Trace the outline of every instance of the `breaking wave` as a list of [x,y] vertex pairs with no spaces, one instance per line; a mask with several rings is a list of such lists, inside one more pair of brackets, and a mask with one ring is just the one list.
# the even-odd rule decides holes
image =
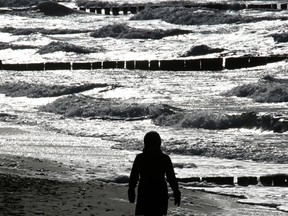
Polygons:
[[227,115],[218,113],[210,112],[201,112],[203,113],[195,112],[182,112],[177,114],[169,115],[162,115],[153,120],[155,124],[161,126],[171,126],[183,128],[201,128],[213,130],[221,129],[238,128],[252,128],[257,126],[257,115],[253,112],[249,113],[245,113],[238,115]]
[[42,1],[43,0],[20,0],[22,1],[16,0],[0,0],[0,7],[23,7],[35,5]]
[[46,35],[63,34],[70,34],[81,33],[85,33],[90,32],[90,30],[86,30],[68,29],[54,29],[36,28],[20,28],[8,27],[8,26],[1,29],[0,30],[2,32],[9,33],[15,35],[27,35],[34,34],[38,33]]
[[154,124],[161,127],[188,128],[201,128],[211,130],[221,130],[237,128],[244,128],[253,129],[257,128],[263,130],[269,130],[280,133],[288,131],[288,122],[285,117],[277,116],[276,117],[272,114],[263,114],[261,115],[254,112],[250,112],[239,114],[224,114],[212,112],[190,112],[164,104],[151,104],[127,103],[123,101],[112,99],[95,98],[82,95],[73,95],[60,98],[51,103],[41,107],[40,111],[55,113],[69,117],[80,117],[93,119],[116,120],[138,120],[151,119]]
[[279,43],[281,43],[288,42],[288,33],[286,32],[287,33],[277,34],[273,34],[272,36],[274,40],[275,41]]
[[2,42],[0,42],[0,50],[9,49],[15,50],[20,49],[34,49],[38,47],[27,45],[18,45]]
[[[231,143],[212,141],[194,141],[190,142],[186,140],[166,140],[161,147],[164,152],[168,153],[184,155],[189,155],[211,157],[240,160],[251,160],[259,162],[287,163],[288,163],[288,159],[285,150],[281,151],[277,150],[274,146],[266,145],[261,145],[257,142],[241,142]],[[113,149],[128,150],[133,150],[141,151],[143,148],[143,140],[131,140],[123,139],[121,140],[114,140],[118,143],[112,146]],[[229,145],[229,147],[226,146]]]
[[16,118],[19,116],[11,114],[7,113],[0,112],[0,121],[8,122],[9,121],[14,119],[18,119]]
[[147,104],[135,104],[127,103],[109,99],[97,98],[81,95],[71,95],[66,97],[60,98],[51,103],[44,106],[40,107],[40,111],[50,112],[63,115],[67,117],[73,117],[96,118],[102,119],[121,120],[136,120],[149,118],[153,118],[160,115],[164,113],[168,114],[174,113],[175,108],[167,105]]
[[161,115],[154,119],[153,120],[154,123],[159,126],[170,126],[178,128],[201,128],[211,130],[219,130],[235,128],[246,128],[250,129],[255,128],[263,130],[271,130],[275,132],[283,132],[288,131],[288,123],[286,117],[276,116],[276,117],[272,114],[260,115],[254,112],[250,112],[246,113],[230,115],[211,112],[179,112],[179,113],[167,115]]
[[37,6],[33,9],[40,12],[44,14],[44,15],[51,16],[64,16],[76,13],[85,13],[85,12],[69,8],[63,5],[56,3],[58,2],[48,1],[42,1],[37,4]]
[[240,15],[239,13],[228,13],[224,10],[211,9],[207,8],[201,8],[197,7],[193,8],[179,7],[163,7],[157,8],[147,7],[131,18],[131,20],[143,20],[160,19],[169,23],[183,25],[213,25],[224,24],[241,23],[245,23],[256,22],[266,20],[287,19],[287,17],[278,17],[264,16],[260,17]]
[[105,26],[91,33],[91,36],[97,38],[102,38],[109,37],[116,38],[137,39],[160,39],[168,36],[172,36],[191,33],[191,31],[184,30],[178,29],[163,30],[159,29],[151,30],[141,29],[129,27],[127,24],[115,24],[111,25]]
[[64,95],[77,93],[89,90],[96,88],[108,87],[108,84],[96,84],[98,83],[92,84],[85,84],[73,86],[57,85],[49,85],[21,82],[12,83],[6,82],[8,83],[1,84],[0,87],[0,93],[7,95],[5,96],[16,97],[20,97],[25,96],[29,98],[51,97],[54,97]]
[[216,48],[212,48],[206,45],[201,45],[197,46],[194,46],[190,48],[190,49],[180,56],[181,57],[186,57],[193,56],[204,55],[214,53],[219,53],[224,51],[226,49]]
[[103,48],[88,48],[81,46],[79,46],[65,42],[59,42],[54,41],[45,46],[44,46],[37,51],[37,53],[42,54],[52,53],[55,52],[59,51],[68,52],[72,52],[80,54],[87,54],[95,52],[102,52],[104,51]]
[[238,86],[230,90],[223,95],[229,96],[246,97],[252,98],[254,101],[262,103],[267,102],[267,103],[271,103],[288,102],[288,79],[277,79],[268,75],[261,79],[256,83],[251,83]]

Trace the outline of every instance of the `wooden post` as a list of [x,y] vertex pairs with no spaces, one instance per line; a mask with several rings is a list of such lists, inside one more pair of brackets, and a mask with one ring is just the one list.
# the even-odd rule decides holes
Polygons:
[[125,67],[125,61],[117,61],[117,68],[119,68],[124,69]]
[[98,8],[96,9],[97,13],[98,14],[102,14],[102,8]]
[[105,11],[105,15],[110,15],[110,8],[105,8],[104,11]]
[[203,176],[202,181],[210,182],[208,183],[213,183],[221,185],[234,185],[234,177],[204,177]]
[[287,175],[281,174],[277,175],[274,175],[273,178],[273,184],[274,186],[278,186],[282,187],[284,186],[288,186],[287,177]]
[[92,69],[101,69],[102,67],[102,62],[92,62]]
[[223,59],[221,58],[213,58],[209,59],[200,59],[201,65],[201,70],[209,70],[213,71],[218,70],[223,70]]
[[135,69],[135,65],[134,61],[126,61],[126,69]]
[[148,70],[149,68],[149,61],[148,60],[145,60],[141,61],[136,61],[135,65],[135,69]]
[[45,64],[43,63],[28,63],[27,66],[27,70],[29,71],[33,71],[44,70],[45,68]]
[[135,7],[130,7],[130,10],[131,14],[136,14],[137,12],[137,8]]
[[249,67],[249,59],[251,58],[247,57],[234,58],[230,57],[232,58],[226,58],[225,61],[225,66],[223,66],[227,69],[236,69]]
[[178,178],[178,181],[181,182],[185,183],[196,182],[200,182],[201,181],[200,177],[191,177],[189,178]]
[[113,15],[119,15],[119,8],[112,8],[112,11]]
[[104,69],[113,69],[117,68],[117,62],[115,61],[104,61],[102,67]]
[[160,70],[179,71],[184,71],[185,69],[185,61],[183,60],[163,60],[161,61],[160,62]]
[[249,66],[252,67],[258,66],[261,65],[266,65],[267,63],[267,58],[265,57],[250,57],[249,62],[250,63]]
[[272,4],[271,7],[273,9],[277,9],[277,4]]
[[45,70],[71,70],[71,65],[69,61],[69,63],[63,62],[49,62],[45,63]]
[[96,8],[90,8],[90,13],[95,13],[96,12]]
[[145,9],[145,6],[139,6],[138,10],[139,12]]
[[265,59],[267,59],[267,63],[271,63],[280,61],[284,60],[288,58],[288,56],[284,56],[278,55],[276,56],[270,56]]
[[273,179],[272,176],[261,176],[260,179],[260,183],[264,186],[272,186]]
[[159,70],[159,61],[157,60],[150,60],[149,63],[149,69],[152,70]]
[[9,70],[22,71],[26,71],[27,69],[27,64],[3,64],[2,66],[3,70]]
[[238,178],[237,182],[239,186],[244,186],[253,185],[257,185],[258,183],[257,177],[253,177],[249,176],[250,177],[238,177]]
[[200,60],[198,59],[193,59],[189,60],[186,60],[185,63],[185,70],[188,71],[197,71],[201,69],[200,65],[201,67]]
[[281,4],[280,6],[282,10],[287,10],[287,3],[285,4]]
[[126,15],[128,14],[128,7],[123,7],[123,14]]
[[82,62],[75,62],[73,63],[72,64],[72,70],[76,70],[80,69],[81,71],[81,69],[86,70],[91,70],[91,63],[89,62],[90,63]]

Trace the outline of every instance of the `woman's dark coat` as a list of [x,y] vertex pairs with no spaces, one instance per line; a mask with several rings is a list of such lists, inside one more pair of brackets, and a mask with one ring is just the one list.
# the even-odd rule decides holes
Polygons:
[[136,208],[135,214],[137,215],[158,216],[167,214],[168,204],[168,191],[167,186],[166,179],[174,192],[179,192],[178,183],[176,179],[173,167],[171,160],[169,156],[161,152],[160,147],[152,149],[155,145],[151,148],[148,147],[145,142],[145,147],[142,153],[137,155],[133,164],[130,176],[129,188],[130,192],[134,190],[139,180]]

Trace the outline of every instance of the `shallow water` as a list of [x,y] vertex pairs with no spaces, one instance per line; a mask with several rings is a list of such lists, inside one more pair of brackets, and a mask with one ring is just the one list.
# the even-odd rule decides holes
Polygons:
[[[18,116],[14,118],[1,118],[1,127],[16,127],[25,132],[12,134],[1,133],[0,150],[4,154],[22,155],[57,160],[73,164],[79,168],[78,178],[92,178],[113,179],[120,175],[128,175],[135,155],[142,149],[142,138],[148,130],[158,130],[163,139],[163,149],[170,153],[178,177],[213,176],[257,176],[281,173],[288,168],[287,161],[287,133],[276,133],[255,128],[242,128],[222,130],[209,130],[198,128],[185,128],[178,125],[170,126],[155,125],[151,119],[147,119],[136,121],[93,119],[79,117],[71,118],[51,113],[39,112],[38,108],[65,96],[45,98],[7,97],[3,93],[0,97],[1,112]],[[63,41],[86,47],[102,47],[106,52],[86,54],[59,52],[41,55],[34,49],[14,50],[10,49],[0,50],[0,58],[5,63],[60,61],[82,61],[156,59],[167,59],[176,58],[194,45],[205,44],[212,47],[227,49],[220,55],[228,56],[284,54],[288,43],[276,43],[270,35],[274,33],[280,33],[288,26],[288,21],[283,20],[263,21],[254,23],[206,26],[173,25],[160,20],[130,21],[130,16],[73,15],[59,18],[34,14],[30,16],[7,15],[0,14],[0,28],[11,26],[15,28],[34,28],[38,27],[52,29],[64,28],[94,30],[111,23],[126,23],[132,27],[153,29],[158,28],[165,29],[178,28],[194,31],[190,34],[163,38],[159,40],[100,38],[92,38],[88,33],[55,35],[43,35],[36,32],[31,35],[13,35],[6,33],[0,33],[0,41],[15,44],[35,45],[41,47],[53,41]],[[87,83],[101,83],[109,86],[86,91],[81,94],[95,98],[112,99],[121,104],[166,104],[197,115],[201,113],[217,113],[227,115],[249,112],[277,114],[287,115],[287,103],[255,103],[252,99],[223,96],[223,93],[236,86],[257,81],[266,74],[287,79],[287,62],[283,61],[264,66],[246,69],[215,71],[172,71],[110,70],[46,71],[0,71],[0,84],[7,82],[24,82],[51,85],[77,85]],[[261,199],[284,206],[288,192],[286,188],[252,186],[230,188],[214,187],[208,189],[224,193],[243,194],[256,202]],[[245,10],[241,12],[253,16],[265,15],[278,16],[288,16],[287,11],[267,12]],[[219,53],[213,53],[203,57],[220,57]],[[115,84],[116,88],[109,88]]]

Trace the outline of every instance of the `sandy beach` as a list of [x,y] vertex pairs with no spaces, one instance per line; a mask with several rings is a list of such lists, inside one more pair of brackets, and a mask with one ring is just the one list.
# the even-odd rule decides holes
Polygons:
[[[96,180],[84,181],[80,179],[71,181],[68,180],[75,170],[73,167],[66,166],[56,161],[51,161],[28,157],[0,155],[0,215],[90,215],[128,216],[133,215],[135,206],[127,201],[127,183],[120,184],[98,181]],[[173,206],[173,198],[170,198],[168,215],[174,216],[195,215],[284,215],[288,213],[277,211],[276,209],[259,206],[246,205],[237,203],[238,198],[209,193],[195,190],[195,191],[183,189],[182,184],[182,202],[180,207]],[[62,179],[66,176],[67,180]]]

